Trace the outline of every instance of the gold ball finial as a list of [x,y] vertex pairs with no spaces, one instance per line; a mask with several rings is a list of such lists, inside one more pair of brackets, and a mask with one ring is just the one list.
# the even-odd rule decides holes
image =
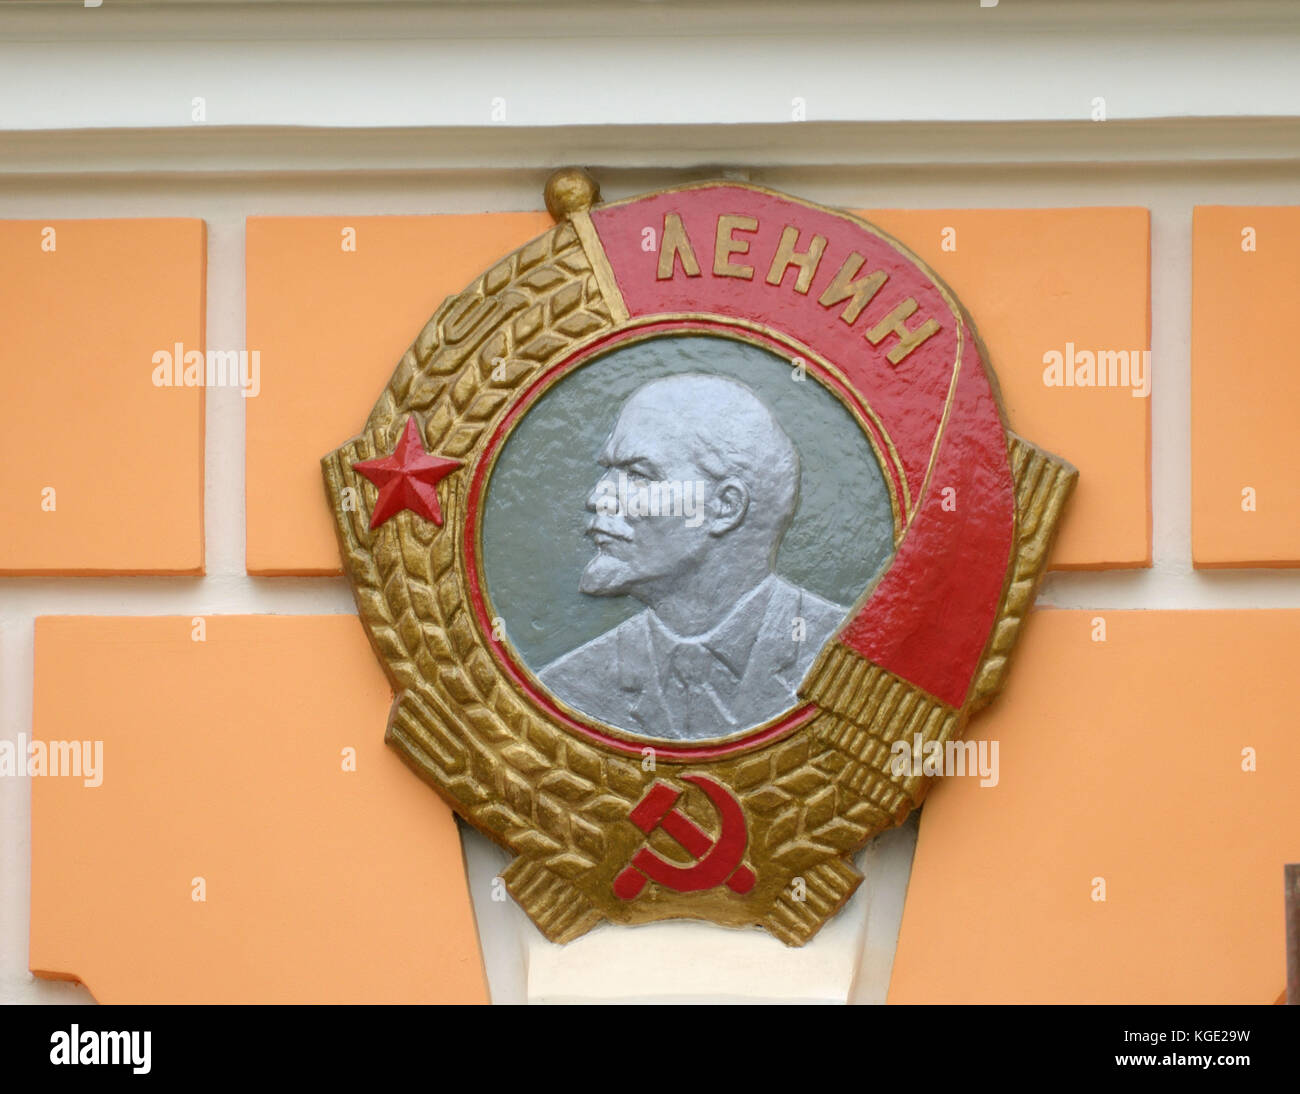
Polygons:
[[586,170],[576,167],[566,167],[554,171],[546,182],[544,193],[546,207],[551,216],[558,222],[568,220],[574,212],[586,212],[601,199],[599,186]]

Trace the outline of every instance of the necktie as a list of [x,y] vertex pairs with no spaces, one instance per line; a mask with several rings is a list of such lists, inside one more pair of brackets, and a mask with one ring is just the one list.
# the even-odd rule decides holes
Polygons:
[[681,641],[675,643],[668,656],[661,679],[665,700],[673,729],[683,736],[695,738],[718,736],[736,727],[727,699],[731,677],[724,665],[701,643]]

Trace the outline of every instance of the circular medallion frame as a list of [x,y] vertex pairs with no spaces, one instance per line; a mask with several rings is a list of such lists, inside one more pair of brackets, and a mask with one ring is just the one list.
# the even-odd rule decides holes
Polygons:
[[[326,487],[361,619],[395,691],[387,739],[457,812],[516,856],[504,873],[507,888],[548,938],[567,942],[603,920],[632,924],[676,917],[763,928],[790,945],[802,945],[844,904],[862,879],[848,858],[872,836],[907,817],[933,779],[900,758],[959,737],[968,716],[998,691],[1076,472],[1007,430],[985,352],[952,292],[904,246],[857,217],[759,187],[729,182],[694,184],[602,206],[591,180],[573,170],[556,173],[546,193],[557,226],[505,258],[440,307],[404,355],[361,434],[322,459]],[[862,595],[801,683],[797,708],[741,738],[689,745],[632,739],[551,702],[494,631],[481,573],[482,498],[497,453],[522,414],[559,378],[626,340],[688,330],[736,336],[803,360],[859,419],[890,485],[897,548],[890,564]],[[944,507],[945,489],[967,500],[956,517]],[[658,228],[657,248],[641,250],[645,224]],[[680,846],[665,851],[660,829]]]

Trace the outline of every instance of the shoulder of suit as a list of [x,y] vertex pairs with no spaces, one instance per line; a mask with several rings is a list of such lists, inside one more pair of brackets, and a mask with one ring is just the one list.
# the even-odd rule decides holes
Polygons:
[[612,670],[618,663],[621,646],[629,639],[648,629],[647,612],[642,611],[593,639],[559,657],[542,668],[538,674],[539,679],[548,686],[559,681],[570,681],[576,684],[588,682],[594,674],[598,675],[604,670]]
[[778,588],[773,600],[779,595],[783,605],[790,604],[790,615],[797,615],[805,619],[810,625],[824,623],[838,623],[848,612],[847,608],[825,599],[807,589],[793,584],[778,576],[776,580]]

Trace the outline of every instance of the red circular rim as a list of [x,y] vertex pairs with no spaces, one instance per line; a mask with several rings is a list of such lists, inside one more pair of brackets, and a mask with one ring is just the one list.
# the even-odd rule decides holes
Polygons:
[[[515,423],[525,415],[543,392],[562,376],[593,360],[630,339],[692,330],[733,338],[743,330],[744,340],[761,342],[784,357],[792,347],[767,334],[720,319],[692,317],[661,319],[616,330],[577,351],[546,370],[520,395],[497,426],[475,466],[469,489],[463,543],[470,598],[482,634],[502,669],[548,716],[599,745],[629,755],[639,756],[650,747],[657,759],[689,761],[714,760],[765,745],[786,736],[808,722],[818,711],[808,702],[793,708],[777,721],[744,733],[733,740],[702,742],[698,744],[670,743],[654,738],[616,735],[606,728],[568,713],[542,688],[531,673],[516,661],[511,649],[494,635],[477,554],[479,525],[485,488],[498,452]],[[805,364],[824,384],[861,409],[867,410],[856,393],[840,378],[825,368],[811,351],[806,350]],[[897,474],[883,460],[882,474]],[[856,417],[860,424],[870,421],[865,414]]]

